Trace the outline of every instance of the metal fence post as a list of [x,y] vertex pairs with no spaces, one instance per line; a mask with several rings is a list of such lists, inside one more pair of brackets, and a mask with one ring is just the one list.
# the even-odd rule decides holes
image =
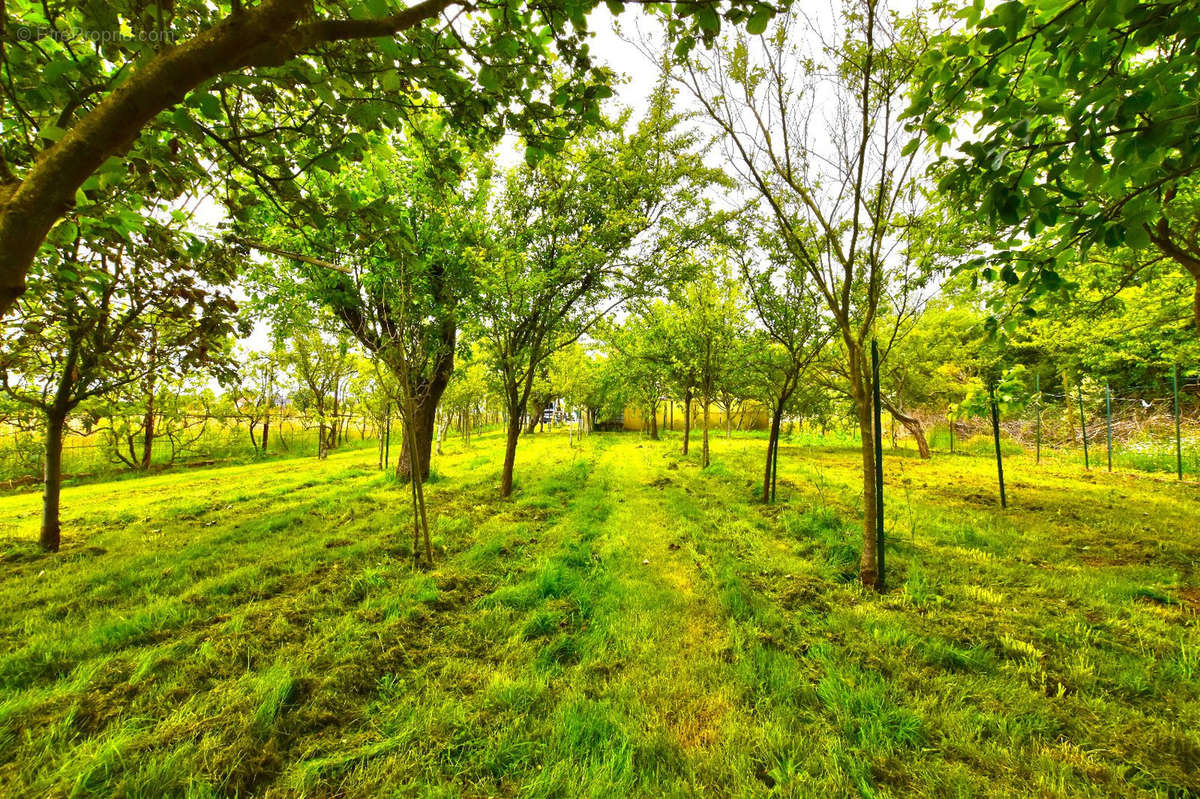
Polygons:
[[1088,446],[1088,442],[1082,392],[1082,386],[1079,387],[1078,400],[1080,414],[1082,435],[1085,460],[1085,469],[1090,469]]
[[1178,367],[1176,364],[1173,368],[1173,393],[1176,434],[1177,474],[1178,479],[1182,480],[1181,428],[1181,415],[1178,384]]
[[1108,385],[1106,382],[1106,431],[1107,453],[1107,468],[1110,473],[1112,470],[1112,433],[1111,410],[1111,393]]

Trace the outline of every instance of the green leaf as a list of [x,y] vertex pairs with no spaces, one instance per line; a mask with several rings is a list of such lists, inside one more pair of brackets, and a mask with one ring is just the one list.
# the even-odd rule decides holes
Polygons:
[[379,37],[374,40],[377,47],[382,54],[388,58],[394,60],[398,60],[401,56],[401,51],[395,40],[390,37]]
[[997,7],[994,13],[1004,28],[1007,40],[1012,41],[1017,39],[1028,11],[1025,3],[1018,0],[1013,0]]
[[75,70],[76,66],[74,62],[66,58],[61,58],[46,64],[42,71],[42,78],[45,82],[50,83],[57,82],[63,75]]
[[769,22],[773,15],[773,10],[768,6],[760,6],[748,19],[746,25],[747,32],[753,35],[759,35],[765,32]]
[[498,71],[490,65],[485,65],[479,71],[478,78],[480,85],[485,89],[489,91],[495,91],[499,89],[500,83],[500,76]]
[[58,126],[51,124],[46,124],[41,127],[38,132],[39,136],[52,142],[57,141],[65,135],[66,131]]
[[542,148],[536,145],[531,144],[526,146],[524,156],[526,163],[531,166],[536,166],[545,157],[546,153]]
[[222,112],[220,100],[218,96],[212,93],[202,93],[196,97],[196,104],[203,116],[210,120],[220,120],[222,116]]
[[1008,39],[1004,31],[998,28],[987,31],[979,39],[980,44],[984,46],[990,51],[994,51],[1003,47],[1008,43]]
[[494,47],[497,53],[507,58],[513,58],[520,54],[521,43],[515,35],[507,34],[497,40]]
[[52,240],[61,244],[66,244],[72,242],[77,236],[79,232],[78,226],[73,222],[69,220],[63,220],[54,227],[51,236]]
[[1139,250],[1146,248],[1151,244],[1150,236],[1144,224],[1140,222],[1126,223],[1125,232],[1125,244],[1132,249]]

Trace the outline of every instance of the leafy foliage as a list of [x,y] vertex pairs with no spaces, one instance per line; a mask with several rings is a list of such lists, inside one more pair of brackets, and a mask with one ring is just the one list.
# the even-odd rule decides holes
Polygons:
[[940,151],[953,142],[958,148],[944,154],[940,189],[953,192],[957,201],[1005,231],[1000,250],[981,259],[995,266],[986,276],[1022,288],[1028,297],[1055,291],[1062,285],[1064,268],[1091,245],[1140,251],[1153,245],[1200,280],[1200,253],[1191,224],[1196,203],[1179,195],[1192,192],[1189,179],[1200,165],[1195,133],[1200,88],[1200,16],[1191,0],[1165,2],[1064,0],[1010,1],[991,7],[977,0],[955,14],[966,26],[936,38],[912,87],[913,103],[907,113]]

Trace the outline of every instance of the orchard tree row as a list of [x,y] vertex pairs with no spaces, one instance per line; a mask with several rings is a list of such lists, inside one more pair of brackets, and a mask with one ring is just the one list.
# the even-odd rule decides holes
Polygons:
[[[58,493],[64,421],[82,402],[140,390],[152,421],[156,382],[204,370],[234,388],[258,367],[232,356],[234,340],[264,322],[291,359],[322,348],[364,353],[386,407],[401,417],[399,473],[411,495],[414,553],[432,559],[423,492],[435,444],[452,424],[465,435],[494,406],[506,432],[498,493],[511,495],[519,438],[555,399],[593,420],[631,405],[656,426],[662,400],[683,403],[687,453],[695,406],[701,426],[700,466],[709,465],[709,412],[752,401],[770,415],[761,497],[770,502],[783,420],[849,411],[863,452],[861,582],[878,587],[873,393],[928,458],[922,415],[1030,377],[1060,384],[1103,376],[1135,393],[1160,382],[1175,363],[1196,363],[1199,285],[1196,2],[1039,0],[902,15],[877,0],[848,0],[827,19],[759,0],[643,4],[659,32],[642,43],[660,80],[637,114],[613,102],[615,75],[592,58],[588,1],[260,3],[6,3],[0,71],[0,312],[4,312],[3,388],[45,418],[46,498],[42,545],[58,548]],[[293,373],[325,418],[338,393],[298,365]],[[523,141],[524,162],[507,168],[496,147],[508,133]],[[879,387],[869,366],[873,342],[883,356]],[[122,36],[76,39],[77,30],[121,30]],[[196,221],[215,206],[225,219],[216,229]]]

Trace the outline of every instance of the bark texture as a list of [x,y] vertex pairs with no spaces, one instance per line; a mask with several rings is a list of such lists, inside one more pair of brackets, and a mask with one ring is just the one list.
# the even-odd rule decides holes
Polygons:
[[502,470],[500,495],[506,498],[510,496],[513,488],[513,476],[517,444],[521,431],[520,418],[514,414],[510,416],[507,426],[505,453]]
[[52,408],[48,411],[44,455],[45,462],[42,524],[40,534],[40,545],[45,551],[55,552],[59,551],[61,534],[60,521],[60,507],[63,439],[66,415],[65,410]]
[[391,16],[360,20],[316,20],[312,0],[263,0],[256,5],[242,9],[180,44],[165,47],[147,60],[132,66],[126,79],[83,116],[66,126],[66,132],[39,156],[36,163],[20,181],[0,185],[0,316],[6,313],[25,290],[27,272],[49,230],[74,201],[76,191],[110,157],[124,155],[153,117],[183,101],[190,91],[217,76],[242,69],[283,64],[320,43],[391,35],[429,20],[451,4],[450,0],[426,0]]

